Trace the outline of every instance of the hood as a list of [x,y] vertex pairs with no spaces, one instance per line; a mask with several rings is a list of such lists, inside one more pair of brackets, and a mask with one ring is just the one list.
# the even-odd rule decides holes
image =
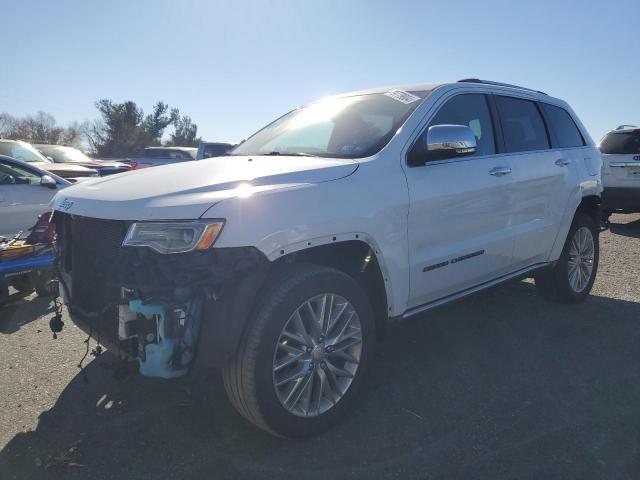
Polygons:
[[221,200],[246,194],[249,183],[256,192],[321,183],[341,178],[353,174],[359,165],[355,160],[309,157],[275,156],[226,156],[191,162],[177,163],[90,180],[70,187],[57,195],[52,202],[55,209],[74,214],[97,218],[124,220],[195,219]]
[[59,172],[80,173],[85,173],[93,171],[85,167],[85,166],[68,163],[60,163],[38,162],[31,162],[29,163],[43,170],[49,171],[55,173]]
[[81,165],[92,168],[102,168],[106,167],[125,168],[129,168],[129,165],[127,163],[115,161],[93,161]]
[[93,160],[86,161],[64,162],[56,162],[56,165],[73,166],[77,166],[94,169],[98,168],[111,167],[117,167],[121,168],[124,167],[128,167],[128,165],[121,162],[109,161],[100,162]]

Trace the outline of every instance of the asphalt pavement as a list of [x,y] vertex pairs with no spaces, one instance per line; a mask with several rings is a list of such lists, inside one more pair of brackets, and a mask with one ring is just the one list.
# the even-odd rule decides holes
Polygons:
[[84,376],[77,366],[86,349],[85,335],[65,317],[65,328],[54,341],[48,326],[52,311],[48,300],[14,293],[11,303],[0,311],[0,479],[119,479],[130,478],[179,479],[273,478],[352,479],[638,479],[640,470],[640,215],[615,215],[610,231],[601,234],[601,263],[593,294],[581,305],[556,305],[542,300],[529,280],[507,284],[394,327],[380,346],[358,405],[347,418],[328,432],[314,439],[290,441],[272,437],[246,423],[227,402],[218,371],[174,381],[150,379],[119,369],[111,353],[87,357]]

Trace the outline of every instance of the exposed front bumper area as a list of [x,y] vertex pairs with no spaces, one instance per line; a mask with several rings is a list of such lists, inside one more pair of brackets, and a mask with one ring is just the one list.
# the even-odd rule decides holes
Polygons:
[[127,228],[126,223],[74,217],[56,212],[59,231],[57,266],[62,294],[72,320],[81,328],[122,358],[139,362],[141,374],[155,377],[172,378],[186,374],[195,362],[203,366],[221,366],[235,349],[250,311],[251,302],[269,270],[270,262],[256,248],[227,248],[177,254],[162,255],[145,248],[120,246]]
[[602,194],[602,208],[606,211],[618,211],[624,213],[635,213],[640,212],[640,184],[639,188],[621,187],[605,187],[605,188]]

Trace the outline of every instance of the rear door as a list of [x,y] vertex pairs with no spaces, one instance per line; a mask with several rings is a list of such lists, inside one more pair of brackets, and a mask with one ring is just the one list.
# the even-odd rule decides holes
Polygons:
[[545,122],[541,106],[535,100],[498,95],[494,96],[502,130],[505,149],[510,155],[514,171],[515,186],[513,204],[514,209],[511,226],[515,239],[513,262],[514,269],[524,268],[537,263],[546,262],[561,226],[566,208],[569,202],[572,189],[578,184],[573,155],[570,149],[552,148],[552,138]]
[[410,195],[408,226],[411,288],[409,306],[414,307],[439,299],[508,273],[513,249],[513,240],[509,232],[509,223],[511,214],[513,177],[510,159],[505,155],[497,155],[493,121],[486,94],[458,94],[446,100],[420,135],[425,135],[429,126],[447,124],[467,125],[474,131],[478,146],[476,155],[428,162],[424,165],[405,168]]

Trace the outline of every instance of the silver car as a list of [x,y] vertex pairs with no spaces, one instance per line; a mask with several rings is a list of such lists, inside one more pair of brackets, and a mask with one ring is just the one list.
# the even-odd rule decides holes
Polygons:
[[72,184],[66,180],[36,167],[0,154],[0,237],[11,237],[21,230],[26,234],[27,230],[35,224],[38,216],[48,210],[50,201],[57,191]]

